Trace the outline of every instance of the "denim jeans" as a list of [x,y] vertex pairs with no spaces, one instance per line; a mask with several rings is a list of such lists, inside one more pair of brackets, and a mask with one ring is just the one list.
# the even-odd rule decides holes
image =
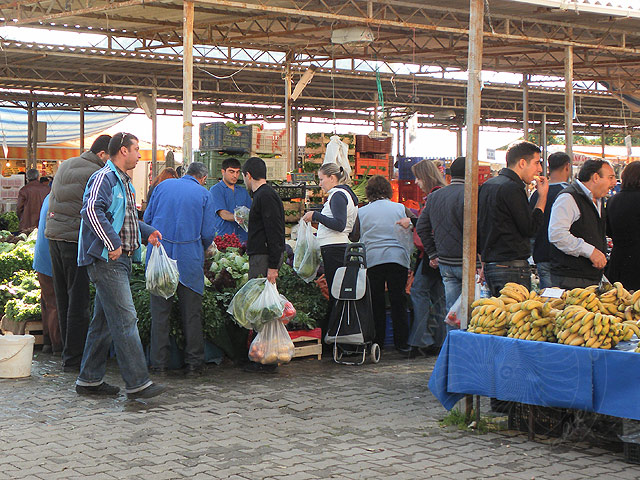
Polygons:
[[569,277],[552,274],[551,278],[553,286],[568,290],[575,288],[585,288],[592,285],[597,285],[599,282],[599,280],[575,277]]
[[[444,265],[440,264],[439,267],[444,286],[446,302],[446,312],[448,313],[451,308],[461,294],[462,288],[462,266],[454,266]],[[456,328],[446,323],[447,332]]]
[[513,282],[524,286],[530,290],[531,288],[531,270],[529,266],[514,266],[497,263],[487,263],[484,267],[484,275],[492,296],[499,297],[500,291],[506,283]]
[[446,330],[444,321],[446,313],[445,306],[445,292],[443,283],[439,271],[426,266],[427,273],[423,273],[422,263],[416,271],[410,294],[414,312],[414,318],[407,345],[415,347],[441,346],[446,336]]
[[145,358],[137,327],[137,315],[133,304],[129,281],[131,270],[131,257],[122,256],[115,261],[106,262],[98,259],[87,268],[90,280],[96,288],[94,315],[90,323],[81,366],[81,370],[76,383],[85,386],[96,386],[101,384],[105,375],[109,350],[113,340],[118,363],[127,393],[134,393],[151,385]]
[[[198,367],[204,364],[204,340],[202,322],[202,296],[179,282],[176,292],[177,296],[185,341],[184,358],[185,364]],[[170,348],[170,323],[169,318],[174,300],[173,296],[168,299],[154,295],[150,295],[150,307],[152,320],[151,331],[150,362],[152,367],[166,368],[169,360]]]
[[540,290],[554,286],[551,279],[551,262],[538,262],[536,265],[538,276],[540,281],[539,284],[539,288]]

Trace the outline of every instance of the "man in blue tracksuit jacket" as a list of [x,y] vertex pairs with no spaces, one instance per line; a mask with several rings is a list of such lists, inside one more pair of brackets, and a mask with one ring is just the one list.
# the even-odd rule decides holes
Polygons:
[[[177,291],[185,341],[185,375],[200,375],[204,362],[204,341],[202,325],[202,297],[204,290],[204,252],[213,242],[215,231],[215,210],[212,205],[212,199],[204,185],[208,175],[207,167],[203,163],[193,162],[189,166],[185,176],[179,179],[168,179],[157,185],[145,211],[144,220],[162,233],[162,242],[168,256],[176,260],[180,278]],[[163,374],[166,370],[169,358],[170,333],[169,318],[174,300],[151,294],[150,307],[152,320],[151,335],[150,363],[152,372]],[[147,265],[152,250],[147,249]]]
[[84,193],[78,247],[78,266],[87,266],[89,277],[96,290],[94,314],[89,326],[80,372],[76,384],[76,393],[84,395],[117,395],[120,388],[107,384],[104,380],[109,349],[113,342],[128,398],[150,398],[163,392],[166,387],[153,383],[150,379],[137,327],[137,315],[133,304],[129,281],[132,258],[139,261],[142,237],[155,246],[162,237],[161,233],[138,220],[134,189],[127,171],[133,169],[140,158],[138,140],[133,134],[119,133],[113,136],[109,144],[110,159],[103,168],[94,173],[89,179]]

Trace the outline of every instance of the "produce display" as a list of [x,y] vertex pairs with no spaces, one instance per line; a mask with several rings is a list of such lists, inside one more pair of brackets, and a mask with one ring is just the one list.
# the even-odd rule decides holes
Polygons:
[[237,236],[233,233],[229,234],[225,234],[221,236],[217,236],[214,238],[214,242],[217,248],[222,251],[229,247],[236,248],[242,248],[243,246]]
[[240,253],[240,249],[233,247],[228,247],[223,251],[217,250],[210,259],[211,262],[208,271],[214,276],[210,280],[212,285],[226,287],[242,286],[248,281],[249,261],[247,256]]
[[6,212],[1,214],[0,215],[0,229],[6,231],[13,232],[17,232],[19,229],[19,220],[16,212]]
[[490,334],[528,340],[554,342],[576,346],[607,349],[614,348],[618,342],[629,340],[635,335],[640,337],[639,321],[640,309],[636,310],[636,303],[640,308],[640,291],[630,295],[620,282],[599,287],[595,285],[584,288],[578,288],[565,292],[560,299],[546,299],[520,285],[508,282],[500,292],[502,296],[479,299],[472,303],[472,316],[467,330],[472,333]]
[[32,269],[33,255],[37,233],[37,228],[28,237],[23,234],[14,237],[8,232],[4,231],[0,233],[5,235],[0,237],[0,254],[0,282],[4,282],[8,280],[17,272],[23,270],[28,271]]

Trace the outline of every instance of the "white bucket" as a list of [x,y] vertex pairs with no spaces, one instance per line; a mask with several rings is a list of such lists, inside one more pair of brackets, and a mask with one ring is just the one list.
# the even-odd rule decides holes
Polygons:
[[18,378],[30,376],[35,338],[33,335],[6,335],[0,337],[0,378]]

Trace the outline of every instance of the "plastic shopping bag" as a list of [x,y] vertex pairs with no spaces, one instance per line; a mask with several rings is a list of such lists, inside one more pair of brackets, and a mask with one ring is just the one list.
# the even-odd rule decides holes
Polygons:
[[237,323],[244,328],[260,330],[262,326],[271,321],[282,317],[285,309],[286,299],[278,293],[276,286],[265,278],[250,279],[234,296],[227,310],[228,313],[232,315]]
[[293,357],[295,349],[294,345],[286,329],[280,320],[273,320],[263,325],[252,342],[250,347],[248,356],[251,361],[262,364],[280,364],[290,362]]
[[[462,295],[460,295],[449,310],[445,318],[445,323],[455,328],[460,328],[460,324],[461,302]],[[480,279],[478,275],[476,275],[475,292],[475,299],[481,298],[481,284]]]
[[248,232],[249,215],[250,209],[245,206],[239,206],[234,209],[234,218],[237,224],[246,232]]
[[146,278],[146,288],[152,294],[167,299],[173,296],[176,292],[179,281],[179,273],[176,260],[170,258],[161,243],[159,243],[153,247],[147,267],[145,276]]
[[394,231],[396,239],[403,248],[410,254],[412,253],[414,246],[413,234],[413,230],[412,226],[405,228],[399,224],[396,223],[394,227]]
[[312,281],[316,278],[317,271],[320,265],[321,258],[319,245],[316,237],[313,233],[313,227],[308,223],[301,219],[299,222],[298,233],[294,255],[293,267],[296,272],[304,281],[308,283]]

